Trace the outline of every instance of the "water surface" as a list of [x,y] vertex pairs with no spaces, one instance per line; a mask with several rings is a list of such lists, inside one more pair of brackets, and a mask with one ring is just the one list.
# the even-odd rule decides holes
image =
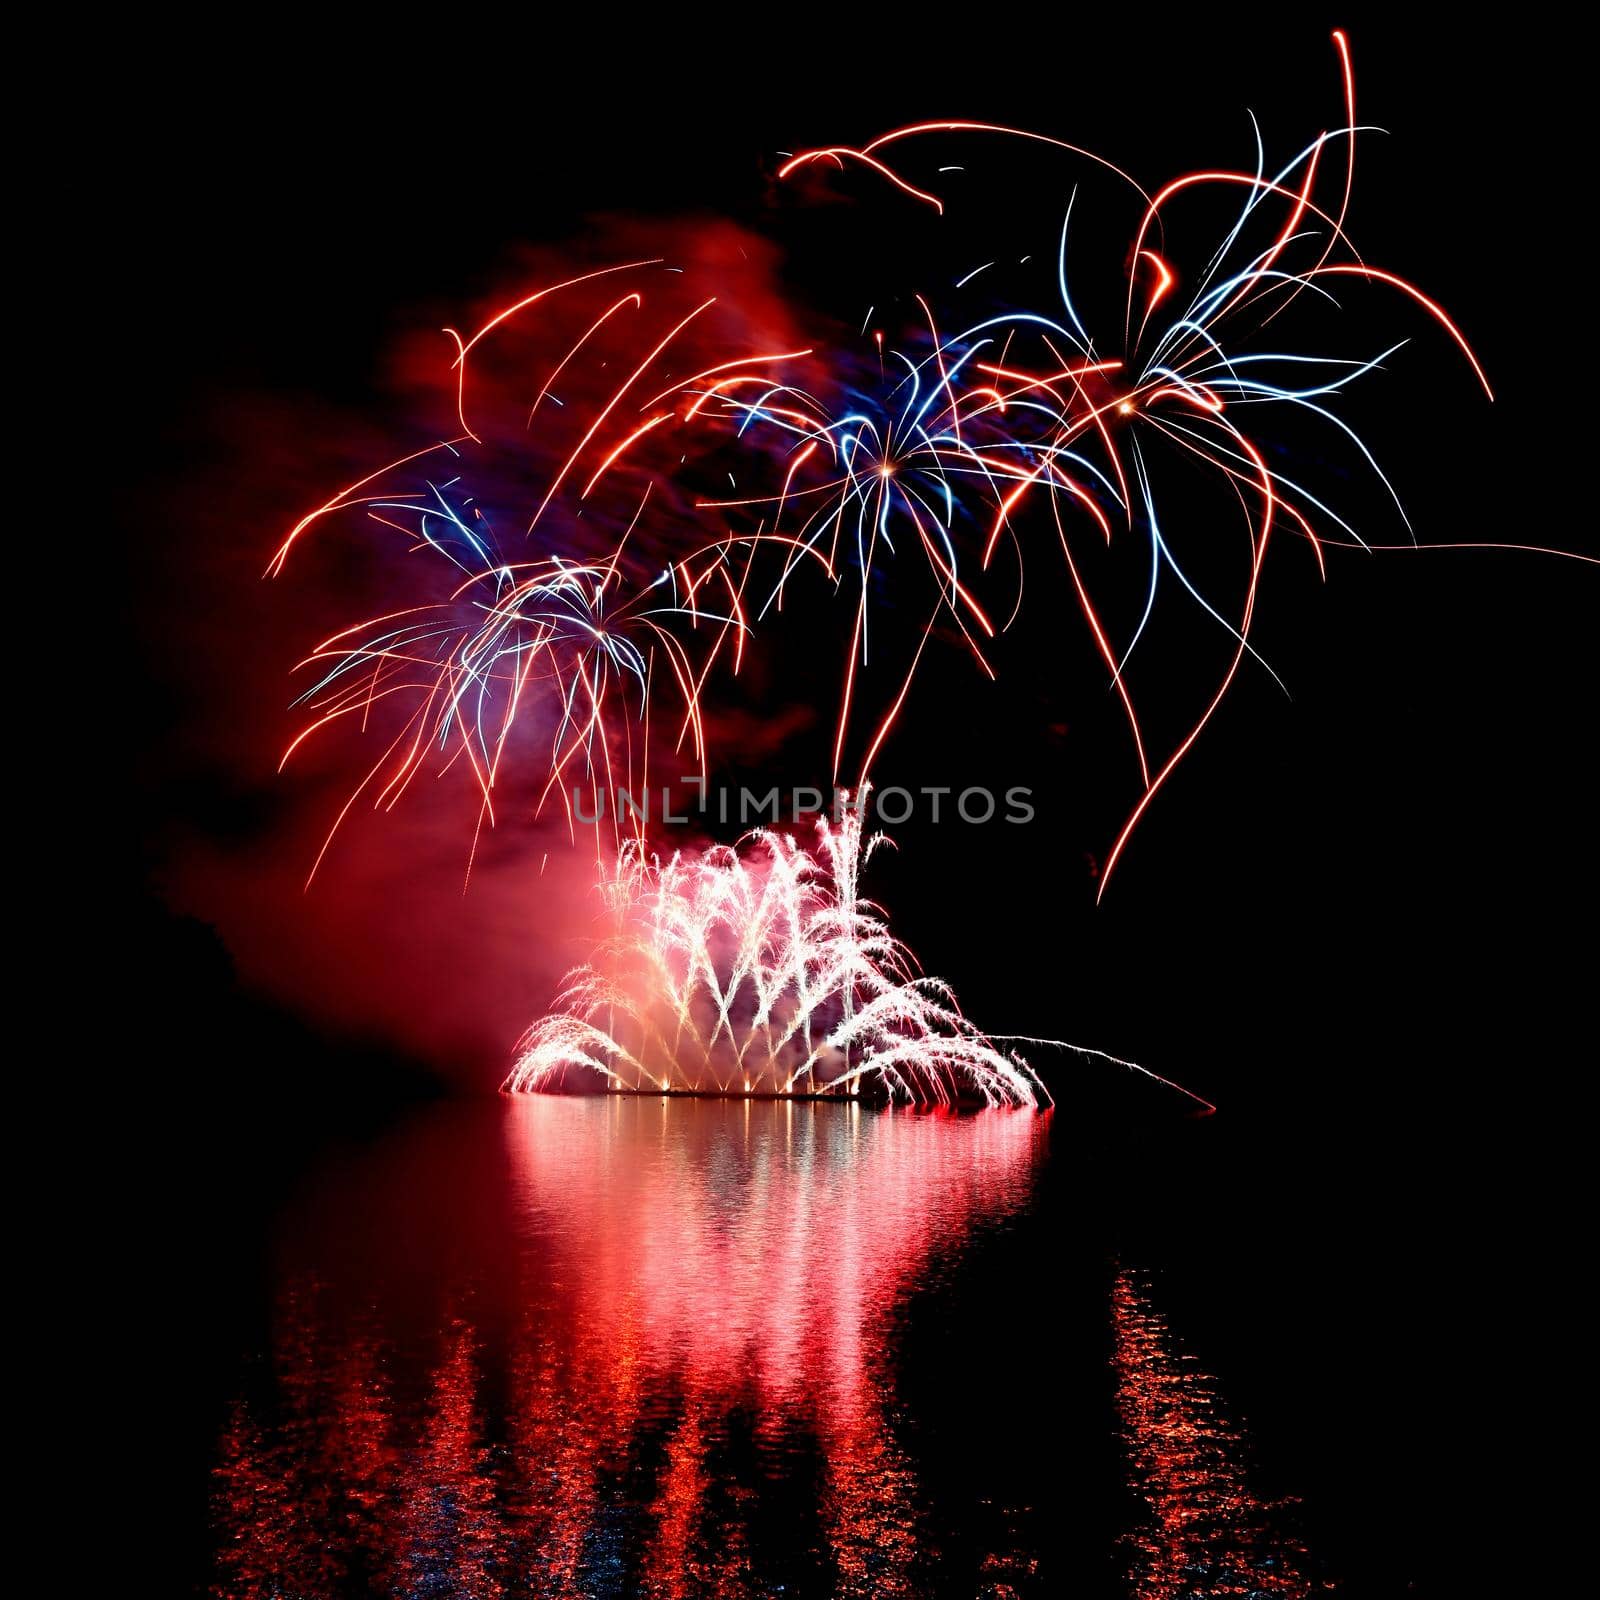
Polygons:
[[1251,1440],[1164,1306],[1160,1273],[1113,1246],[1091,1207],[1070,1225],[1061,1205],[1077,1188],[1054,1118],[1023,1112],[919,1115],[838,1104],[536,1097],[428,1109],[373,1142],[332,1154],[308,1175],[275,1223],[265,1311],[223,1400],[210,1484],[215,1593],[242,1596],[542,1596],[1301,1595],[1322,1584],[1294,1499],[1263,1479]]

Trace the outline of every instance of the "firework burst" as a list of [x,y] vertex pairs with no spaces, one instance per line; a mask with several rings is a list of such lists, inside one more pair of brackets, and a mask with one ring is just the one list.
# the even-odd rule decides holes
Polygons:
[[880,908],[859,894],[859,873],[884,837],[863,838],[859,811],[849,810],[836,825],[819,818],[815,852],[781,834],[760,830],[738,847],[655,863],[628,853],[607,889],[618,930],[589,963],[570,974],[557,1011],[530,1029],[506,1086],[513,1091],[557,1087],[590,1074],[621,1089],[756,1095],[856,1095],[869,1085],[901,1100],[945,1104],[970,1095],[990,1104],[1031,1105],[1049,1102],[1040,1080],[1020,1057],[1004,1052],[964,1017],[947,984],[921,973],[909,949],[891,934]]
[[[906,339],[874,334],[876,363],[817,357],[812,347],[733,354],[672,378],[664,367],[717,302],[714,295],[648,325],[566,444],[554,450],[522,517],[544,554],[513,562],[496,553],[482,507],[437,485],[386,494],[394,477],[485,443],[490,380],[468,379],[511,326],[582,288],[610,293],[663,263],[639,260],[571,277],[518,298],[465,337],[451,330],[456,436],[362,479],[300,521],[273,560],[274,573],[318,519],[357,508],[456,565],[455,618],[428,606],[342,631],[312,655],[323,674],[303,702],[316,716],[298,740],[338,719],[367,724],[381,699],[412,696],[412,716],[358,791],[390,805],[430,752],[469,768],[483,794],[480,821],[494,821],[494,788],[513,727],[530,702],[554,705],[542,801],[574,765],[615,796],[613,761],[633,764],[632,734],[657,686],[671,686],[673,747],[708,765],[702,698],[712,664],[724,659],[736,673],[802,565],[851,595],[832,767],[839,783],[872,647],[871,593],[905,550],[927,582],[915,605],[921,629],[861,740],[855,787],[865,786],[910,694],[925,648],[941,620],[991,679],[991,644],[1022,617],[1024,551],[1041,536],[1065,559],[1073,600],[1130,730],[1140,791],[1100,873],[1103,895],[1140,820],[1251,661],[1270,671],[1253,642],[1267,552],[1286,534],[1304,541],[1324,574],[1328,545],[1377,548],[1291,465],[1272,418],[1319,427],[1380,485],[1410,539],[1399,495],[1341,406],[1350,387],[1396,355],[1404,342],[1348,354],[1307,349],[1285,335],[1307,307],[1337,311],[1348,292],[1371,285],[1399,294],[1454,342],[1491,399],[1488,379],[1461,330],[1422,289],[1360,257],[1347,234],[1359,127],[1347,38],[1336,32],[1345,116],[1274,168],[1258,136],[1255,166],[1184,173],[1151,193],[1116,165],[1058,138],[982,122],[925,122],[894,130],[858,148],[835,146],[793,155],[778,176],[861,167],[902,203],[946,207],[908,164],[949,139],[1060,154],[1135,206],[1120,289],[1096,307],[1070,286],[1086,209],[1075,186],[1052,240],[1050,300],[982,265],[959,279],[1011,304],[974,319],[940,317],[922,292]],[[1151,732],[1134,680],[1202,684],[1209,667],[1146,670],[1163,617],[1189,608],[1220,648],[1214,677],[1175,734]],[[564,385],[645,303],[641,288],[578,315],[531,401],[526,429],[546,428]],[[686,482],[683,465],[708,439],[743,453],[761,492],[708,496]],[[657,486],[701,518],[623,554]],[[1224,497],[1217,505],[1167,507],[1163,475],[1183,464],[1204,468]],[[586,555],[601,498],[640,490],[614,547]],[[1222,229],[1188,266],[1164,242],[1189,230],[1189,207]],[[982,597],[1002,545],[1014,554],[1015,594],[998,605]]]
[[[1391,500],[1405,538],[1413,538],[1399,497],[1368,444],[1337,408],[1347,388],[1398,354],[1401,344],[1351,355],[1313,352],[1283,342],[1290,323],[1273,326],[1293,306],[1340,310],[1343,292],[1364,284],[1397,292],[1444,331],[1492,400],[1489,381],[1463,333],[1439,304],[1410,282],[1359,257],[1346,231],[1359,133],[1348,41],[1337,32],[1346,116],[1273,171],[1258,138],[1254,170],[1206,170],[1179,176],[1151,194],[1115,165],[1056,138],[977,122],[921,123],[892,131],[859,148],[839,146],[796,154],[779,176],[859,165],[909,201],[946,212],[943,200],[897,164],[939,140],[962,139],[1055,150],[1114,178],[1138,203],[1123,293],[1097,320],[1072,288],[1068,265],[1078,193],[1075,187],[1055,239],[1054,304],[988,316],[941,338],[925,299],[916,297],[934,343],[919,361],[901,355],[908,458],[937,480],[937,495],[903,487],[898,500],[938,563],[946,604],[980,658],[967,623],[994,632],[971,593],[1006,539],[1017,551],[1018,589],[1006,627],[1021,610],[1021,556],[1027,539],[1041,526],[1065,558],[1076,603],[1126,717],[1139,770],[1140,796],[1109,851],[1099,886],[1103,894],[1137,824],[1219,707],[1247,659],[1266,667],[1251,640],[1268,548],[1286,532],[1307,542],[1324,577],[1326,545],[1378,548],[1282,461],[1271,419],[1285,414],[1328,430]],[[1227,653],[1201,708],[1168,748],[1158,749],[1136,704],[1129,666],[1169,588],[1220,633]],[[1159,490],[1164,465],[1174,458],[1202,465],[1224,489],[1242,533],[1224,596],[1215,577],[1218,518],[1207,508],[1198,556],[1183,553],[1184,512],[1168,515]],[[1189,269],[1168,258],[1163,240],[1173,214],[1190,201],[1237,197],[1216,244]],[[1136,576],[1109,580],[1135,601],[1125,627],[1116,627],[1091,575],[1102,563],[1085,543],[1105,550],[1126,545]],[[874,534],[885,529],[900,452],[886,448]],[[865,658],[864,585],[836,750],[842,746],[855,668]],[[869,747],[863,779],[906,695],[903,689]],[[828,438],[861,427],[854,412],[820,430]],[[961,485],[967,504],[959,517],[951,482]],[[851,474],[841,493],[865,501]]]
[[[706,745],[700,698],[708,675],[720,658],[741,665],[748,631],[740,596],[752,540],[733,534],[674,548],[651,526],[676,527],[659,462],[682,459],[721,424],[722,413],[706,405],[764,370],[810,353],[802,350],[734,357],[664,382],[661,365],[715,298],[636,338],[618,327],[645,304],[641,290],[616,298],[555,353],[513,430],[503,425],[508,383],[500,370],[469,384],[469,369],[524,316],[557,292],[661,265],[645,260],[586,274],[535,292],[492,314],[470,339],[448,329],[456,353],[451,372],[457,434],[354,482],[296,523],[268,566],[270,577],[283,572],[296,546],[323,520],[356,515],[420,561],[437,599],[368,617],[322,640],[300,665],[316,677],[294,704],[310,718],[285,750],[284,765],[311,737],[336,724],[384,736],[383,750],[341,808],[313,869],[359,800],[390,810],[423,770],[465,769],[479,793],[478,830],[494,825],[507,763],[530,719],[539,724],[543,750],[533,814],[555,797],[574,824],[567,782],[576,779],[611,799],[612,848],[620,847],[618,788],[649,770],[651,700],[673,695],[668,747],[705,771]],[[626,351],[626,374],[618,383],[595,342],[610,331]],[[489,500],[511,501],[513,512],[490,510]],[[421,588],[413,564],[406,583]]]
[[[891,933],[883,909],[860,893],[861,871],[888,839],[862,833],[862,806],[845,807],[837,823],[818,817],[814,850],[783,834],[759,829],[736,846],[654,862],[630,847],[603,888],[614,930],[592,959],[569,974],[555,1011],[529,1029],[504,1088],[512,1092],[600,1085],[614,1090],[756,1096],[858,1096],[865,1091],[919,1104],[1049,1105],[1050,1095],[1029,1062],[967,1020],[947,982],[924,974],[911,950]],[[1187,1091],[1127,1061],[1117,1063],[1187,1095]],[[1053,1041],[1033,1041],[1108,1060],[1117,1059]]]

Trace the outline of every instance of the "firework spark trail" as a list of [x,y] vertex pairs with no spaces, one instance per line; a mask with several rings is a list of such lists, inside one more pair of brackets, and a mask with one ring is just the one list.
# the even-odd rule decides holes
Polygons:
[[[301,666],[319,669],[320,677],[297,701],[316,715],[285,751],[284,764],[307,738],[338,718],[356,718],[364,727],[375,705],[393,695],[410,696],[415,708],[362,787],[385,775],[376,804],[391,809],[431,755],[441,757],[444,770],[464,760],[482,794],[481,818],[493,826],[495,781],[529,687],[545,692],[554,711],[548,774],[539,804],[554,790],[565,801],[561,779],[574,764],[610,793],[615,791],[607,720],[614,702],[625,697],[642,707],[650,691],[653,653],[659,651],[680,689],[697,755],[703,753],[695,665],[668,623],[691,614],[656,582],[610,605],[607,596],[617,579],[617,561],[581,562],[553,556],[534,561],[500,561],[468,575],[443,602],[410,608],[341,631],[317,647]],[[420,542],[454,560],[427,523],[441,519],[465,533],[465,525],[441,494],[437,506],[396,506],[389,509],[417,512]],[[693,614],[715,624],[734,625],[731,615],[702,609]]]
[[[316,522],[352,508],[407,532],[459,568],[465,580],[450,599],[477,612],[465,621],[426,608],[340,633],[310,658],[326,670],[305,704],[317,714],[300,740],[340,718],[367,722],[380,699],[414,696],[415,714],[359,789],[389,807],[433,752],[468,768],[482,791],[480,822],[494,823],[493,789],[517,716],[548,686],[558,709],[545,797],[574,763],[614,796],[611,757],[633,763],[619,686],[631,682],[635,718],[653,686],[671,685],[682,701],[675,742],[707,766],[702,696],[713,664],[726,659],[736,673],[800,567],[818,566],[836,592],[851,585],[832,774],[840,782],[876,634],[868,602],[874,579],[909,548],[928,577],[927,619],[883,711],[863,734],[855,787],[867,785],[941,619],[991,679],[988,645],[1022,615],[1023,549],[1035,522],[1060,546],[1076,603],[1132,734],[1141,793],[1108,853],[1098,891],[1103,896],[1136,827],[1249,662],[1265,667],[1251,638],[1268,550],[1285,533],[1307,541],[1324,575],[1326,546],[1380,547],[1271,457],[1259,419],[1281,414],[1331,430],[1392,501],[1405,533],[1414,539],[1395,488],[1356,429],[1335,409],[1349,386],[1393,358],[1405,342],[1347,357],[1252,342],[1296,303],[1337,306],[1344,291],[1367,284],[1400,294],[1449,336],[1492,399],[1488,378],[1460,328],[1422,289],[1358,256],[1347,232],[1358,133],[1348,39],[1336,32],[1345,116],[1273,170],[1258,137],[1254,170],[1200,169],[1149,192],[1120,167],[1060,139],[985,122],[923,122],[886,133],[858,150],[837,145],[792,156],[778,176],[858,166],[887,181],[902,203],[944,204],[895,166],[920,146],[952,138],[1029,144],[1107,172],[1138,207],[1121,297],[1105,317],[1117,355],[1096,348],[1093,308],[1070,288],[1068,249],[1087,210],[1074,187],[1056,239],[1056,306],[999,311],[947,333],[923,293],[907,351],[875,339],[884,381],[861,385],[807,348],[735,355],[661,385],[649,376],[716,296],[642,334],[626,379],[608,387],[571,454],[553,464],[525,522],[556,547],[531,563],[506,563],[479,520],[435,485],[385,495],[385,482],[483,440],[468,384],[468,364],[526,313],[546,312],[579,286],[635,280],[660,260],[624,262],[539,288],[489,316],[470,338],[453,332],[456,436],[354,483],[296,524],[271,564],[281,572],[291,548]],[[691,550],[646,573],[621,557],[568,557],[547,513],[558,503],[571,512],[662,441],[687,429],[731,439],[777,469],[772,491],[693,501],[712,523]],[[1158,593],[1170,589],[1219,631],[1226,663],[1182,733],[1162,752],[1147,733],[1131,673],[1150,651]],[[1230,598],[1212,597],[1159,500],[1163,464],[1199,461],[1238,504],[1244,539]],[[1238,201],[1218,245],[1190,271],[1168,255],[1164,237],[1173,210],[1208,194]],[[1137,619],[1121,627],[1085,560],[1084,539],[1132,560]],[[528,423],[601,329],[641,312],[645,292],[633,287],[584,325],[539,388]],[[979,595],[1003,540],[1015,554],[1016,592],[1003,619]],[[750,592],[758,558],[772,555],[777,572],[763,596]],[[991,260],[958,281],[1004,292]],[[673,626],[705,627],[694,659]]]
[[[583,275],[525,296],[492,315],[470,339],[451,330],[457,435],[401,458],[355,482],[297,522],[267,568],[277,577],[302,538],[323,520],[356,511],[425,557],[433,584],[448,583],[442,598],[354,623],[321,642],[299,665],[317,675],[295,703],[310,719],[289,744],[280,767],[313,736],[338,723],[369,732],[374,722],[398,710],[384,749],[340,810],[311,869],[314,876],[341,825],[364,794],[376,809],[391,810],[426,767],[467,769],[480,795],[478,829],[496,824],[496,785],[520,721],[535,702],[551,732],[535,813],[555,794],[575,827],[566,780],[577,777],[611,799],[612,848],[622,844],[616,790],[635,770],[634,726],[646,727],[649,700],[665,682],[680,698],[674,749],[689,752],[704,778],[707,753],[700,696],[713,664],[727,653],[738,671],[748,629],[736,556],[751,540],[732,533],[650,567],[628,548],[659,478],[622,477],[634,447],[667,424],[702,433],[721,416],[699,418],[707,397],[811,353],[805,350],[764,351],[714,363],[671,382],[645,402],[648,419],[636,424],[629,411],[635,390],[711,299],[660,332],[620,385],[608,387],[571,452],[562,456],[540,438],[524,452],[531,461],[549,460],[546,480],[525,524],[546,549],[531,558],[507,555],[490,515],[470,489],[466,456],[486,443],[469,420],[468,357],[485,339],[548,296],[592,280],[658,265],[646,260]],[[608,475],[635,500],[614,545],[598,556],[581,554],[595,539],[575,522]],[[547,399],[559,376],[572,383],[597,331],[625,310],[641,311],[646,296],[635,290],[610,304],[555,361],[527,414],[530,433]],[[648,771],[648,738],[636,758]]]
[[[1080,610],[1130,725],[1142,792],[1108,853],[1098,890],[1102,896],[1149,804],[1193,746],[1247,661],[1262,662],[1251,640],[1265,559],[1275,533],[1306,539],[1325,575],[1325,545],[1375,547],[1297,478],[1272,465],[1257,418],[1287,413],[1335,431],[1392,502],[1406,534],[1415,539],[1395,488],[1358,432],[1333,408],[1351,383],[1383,365],[1402,345],[1351,358],[1251,343],[1298,299],[1338,307],[1335,290],[1368,283],[1403,295],[1455,343],[1490,400],[1494,391],[1469,341],[1443,308],[1413,283],[1361,259],[1347,233],[1358,125],[1348,39],[1334,33],[1344,86],[1344,122],[1325,130],[1274,172],[1261,152],[1254,171],[1202,170],[1175,178],[1151,194],[1120,168],[1059,139],[983,122],[925,122],[894,130],[858,149],[840,146],[796,153],[778,171],[782,179],[816,168],[835,175],[854,164],[890,184],[898,202],[928,204],[946,218],[944,201],[897,165],[916,146],[954,137],[1025,141],[1092,161],[1132,192],[1140,205],[1123,296],[1112,317],[1114,357],[1103,354],[1068,283],[1068,238],[1079,193],[1074,189],[1060,230],[1056,282],[1060,307],[1003,312],[941,337],[920,295],[932,346],[918,360],[890,351],[906,371],[881,406],[892,422],[882,426],[859,403],[807,428],[780,416],[763,420],[830,449],[808,469],[842,474],[834,501],[802,523],[801,541],[837,540],[840,522],[852,515],[861,586],[835,748],[836,764],[844,747],[857,669],[867,659],[866,582],[880,545],[892,554],[891,517],[897,512],[926,548],[946,608],[986,671],[988,663],[968,624],[993,637],[988,617],[970,591],[1006,537],[1018,552],[1018,595],[1004,629],[1021,610],[1022,519],[1029,501],[1045,497]],[[1159,589],[1172,585],[1228,637],[1228,662],[1198,714],[1165,755],[1152,752],[1129,682],[1130,657],[1148,633]],[[1170,520],[1157,510],[1158,463],[1164,458],[1199,460],[1236,494],[1249,552],[1232,601],[1213,600],[1176,549]],[[1125,528],[1142,570],[1138,621],[1117,638],[1074,550],[1083,536],[1111,546],[1115,524]],[[1239,209],[1217,248],[1190,273],[1168,257],[1162,239],[1168,213],[1189,198],[1236,195]],[[903,689],[869,743],[863,783],[906,695]],[[984,293],[997,289],[992,261],[959,279],[958,290],[982,272]],[[963,533],[987,524],[980,552],[963,548]],[[807,492],[803,478],[784,487],[790,501]],[[876,482],[854,464],[865,453]]]
[[873,1085],[893,1099],[944,1105],[971,1096],[991,1105],[1043,1106],[1051,1097],[1022,1057],[1004,1052],[964,1016],[947,984],[922,974],[911,951],[890,933],[880,907],[861,897],[858,874],[885,837],[863,838],[860,807],[847,807],[836,824],[819,817],[814,852],[783,835],[760,830],[738,847],[654,863],[629,850],[607,886],[618,929],[590,961],[570,974],[556,1010],[528,1031],[505,1088],[531,1091],[597,1081],[618,1089],[733,1094],[855,1094]]

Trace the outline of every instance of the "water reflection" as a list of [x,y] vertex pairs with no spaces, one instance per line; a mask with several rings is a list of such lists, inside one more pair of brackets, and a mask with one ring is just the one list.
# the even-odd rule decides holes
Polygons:
[[[892,1357],[906,1298],[946,1272],[974,1232],[1023,1206],[1044,1150],[1048,1120],[1023,1112],[964,1117],[771,1103],[525,1097],[503,1107],[504,1162],[486,1161],[481,1147],[402,1151],[348,1179],[349,1193],[311,1195],[287,1243],[271,1356],[231,1413],[215,1477],[219,1595],[598,1596],[898,1595],[929,1592],[922,1556],[929,1509],[894,1415]],[[999,1332],[963,1378],[1022,1375],[1022,1359]]]
[[1130,1592],[1140,1600],[1170,1600],[1201,1596],[1305,1596],[1311,1592],[1303,1546],[1282,1528],[1284,1503],[1263,1501],[1253,1493],[1244,1470],[1243,1440],[1223,1414],[1215,1383],[1175,1341],[1165,1317],[1152,1304],[1147,1289],[1133,1273],[1123,1271],[1114,1280],[1112,1299],[1116,1401],[1127,1456],[1128,1482],[1148,1514],[1126,1540],[1134,1555]]

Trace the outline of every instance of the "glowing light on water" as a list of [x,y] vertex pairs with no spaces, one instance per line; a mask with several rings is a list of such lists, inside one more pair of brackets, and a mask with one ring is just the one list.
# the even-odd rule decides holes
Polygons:
[[1306,1547],[1287,1529],[1284,1514],[1291,1502],[1263,1500],[1250,1485],[1245,1437],[1223,1414],[1217,1384],[1174,1339],[1169,1324],[1136,1274],[1120,1271],[1112,1289],[1113,1365],[1129,1487],[1145,1507],[1147,1518],[1124,1540],[1134,1559],[1129,1592],[1139,1600],[1179,1600],[1199,1594],[1304,1597],[1312,1591]]
[[[580,1600],[599,1594],[764,1596],[789,1591],[864,1600],[929,1592],[938,1564],[932,1499],[893,1415],[899,1311],[931,1272],[1026,1205],[1047,1146],[1049,1119],[1021,1111],[965,1117],[905,1110],[867,1117],[854,1106],[523,1097],[505,1102],[504,1161],[422,1126],[343,1179],[360,1203],[323,1208],[296,1241],[277,1308],[272,1356],[229,1414],[213,1481],[219,1593],[233,1596],[466,1594]],[[990,1575],[1010,1576],[1013,1548],[1004,1544],[979,1551]],[[796,1527],[791,1475],[805,1472],[805,1520]],[[730,1465],[741,1447],[757,1453],[754,1473]]]

